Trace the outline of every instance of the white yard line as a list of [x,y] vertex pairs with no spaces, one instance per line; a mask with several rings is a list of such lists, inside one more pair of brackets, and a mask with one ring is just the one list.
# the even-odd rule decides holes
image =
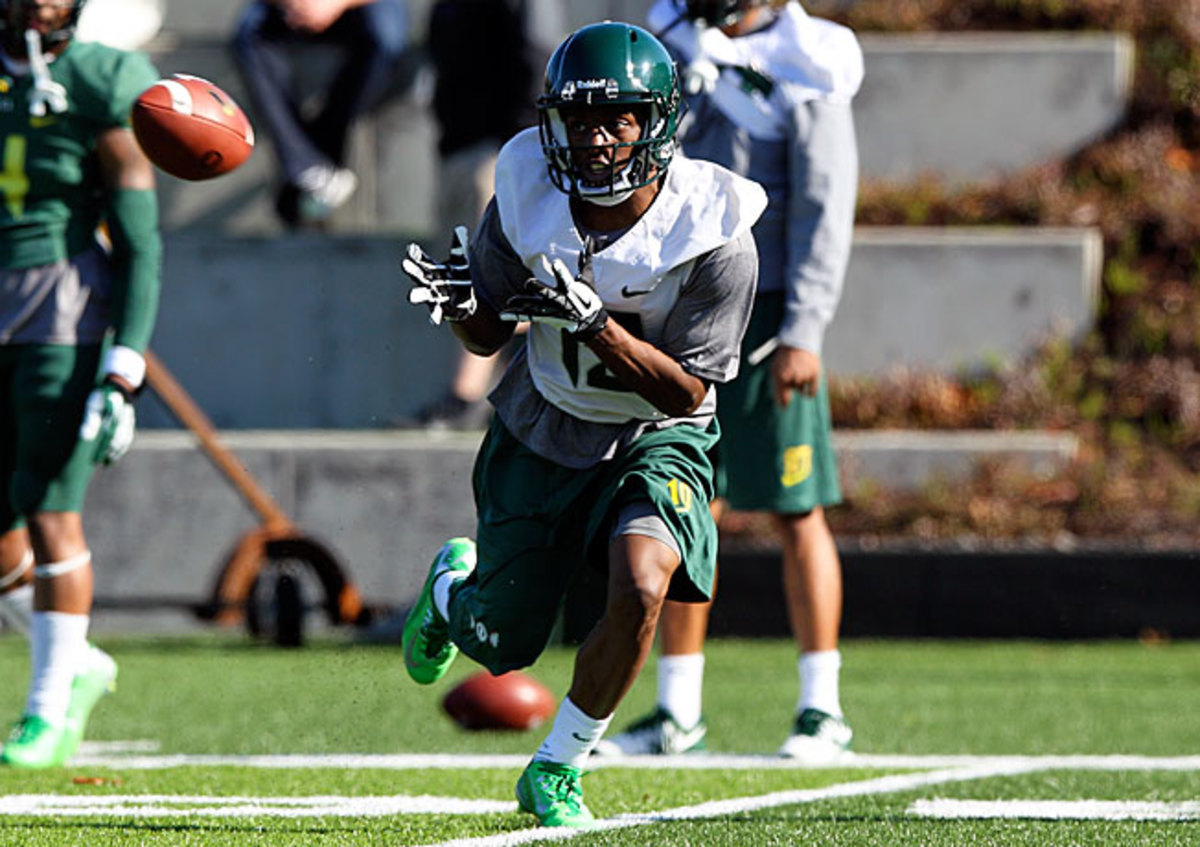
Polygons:
[[42,817],[74,817],[121,816],[139,818],[186,817],[338,817],[387,816],[403,814],[445,814],[468,815],[507,813],[517,810],[516,802],[429,796],[309,796],[271,797],[140,794],[108,795],[74,795],[37,794],[0,796],[0,815],[16,815]]
[[[1200,771],[1200,756],[1159,757],[1122,755],[980,756],[958,755],[909,756],[859,754],[833,765],[838,768],[913,769],[921,771],[846,782],[821,788],[788,791],[727,799],[647,813],[621,815],[598,822],[597,829],[620,829],[669,821],[714,818],[770,808],[849,797],[895,793],[950,783],[1052,770],[1139,771]],[[408,770],[488,768],[518,770],[528,762],[527,755],[375,754],[313,755],[87,755],[76,756],[71,765],[141,770],[191,766],[228,766],[252,768],[318,768]],[[1154,819],[1192,819],[1200,817],[1200,804],[1108,803],[1085,801],[1090,807],[1073,803],[1021,801],[1025,806],[981,800],[974,816],[1045,817],[1053,811],[1064,812],[1063,817],[1078,817],[1090,808],[1092,814],[1131,814],[1137,809]],[[175,798],[176,808],[163,814],[274,815],[329,814],[342,802],[321,802],[332,798]],[[589,762],[589,768],[688,769],[803,769],[794,761],[773,756],[727,755],[690,755],[686,756],[599,759]],[[504,834],[442,842],[432,847],[502,847],[572,839],[584,830],[530,828]],[[343,798],[348,807],[359,802],[363,808],[401,808],[405,803],[436,814],[475,813],[458,798],[377,797],[373,798]],[[480,800],[485,811],[511,811],[515,804]],[[963,804],[969,801],[921,801],[910,808],[911,814],[931,803]],[[962,806],[928,806],[949,816]],[[127,797],[121,799],[121,809],[147,800]],[[1041,809],[1043,814],[1019,814],[1020,808]],[[185,811],[177,804],[193,801],[197,803]]]
[[519,844],[563,840],[600,829],[620,829],[669,821],[690,820],[719,817],[788,805],[794,805],[847,797],[893,793],[949,783],[1024,773],[1040,769],[1028,764],[1005,766],[968,767],[883,777],[828,786],[823,788],[776,792],[764,795],[728,799],[648,813],[622,815],[597,822],[597,827],[587,830],[532,829],[497,835],[441,842],[426,847],[512,847]]
[[970,800],[935,798],[918,800],[906,810],[909,815],[941,819],[997,819],[1100,820],[1200,820],[1200,802],[1190,801],[1176,802],[1112,801],[1086,800]]
[[[282,754],[260,755],[203,755],[181,754],[127,755],[92,752],[85,747],[69,764],[73,767],[106,767],[130,770],[152,770],[192,766],[227,766],[270,769],[347,769],[418,770],[441,769],[521,769],[531,756],[524,754],[470,755],[448,754]],[[835,763],[830,767],[860,769],[916,769],[986,767],[1023,767],[1034,764],[1038,769],[1131,770],[1200,770],[1200,756],[1159,757],[1124,755],[975,756],[965,755],[872,755],[858,754]],[[590,759],[588,770],[611,767],[637,769],[757,770],[770,769],[811,769],[793,760],[769,755],[694,754],[681,756],[654,756]]]

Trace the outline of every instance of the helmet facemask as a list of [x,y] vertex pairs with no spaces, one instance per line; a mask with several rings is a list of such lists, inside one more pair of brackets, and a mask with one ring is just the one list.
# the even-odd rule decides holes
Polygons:
[[592,173],[577,163],[576,156],[592,148],[591,144],[571,146],[563,113],[571,111],[569,105],[547,105],[539,108],[541,138],[552,180],[560,191],[598,205],[613,206],[624,202],[633,192],[657,179],[666,169],[674,153],[674,127],[670,125],[663,108],[650,100],[638,105],[614,104],[606,108],[632,111],[637,116],[641,130],[639,139],[631,142],[615,141],[597,146],[611,148],[608,178],[598,182]]

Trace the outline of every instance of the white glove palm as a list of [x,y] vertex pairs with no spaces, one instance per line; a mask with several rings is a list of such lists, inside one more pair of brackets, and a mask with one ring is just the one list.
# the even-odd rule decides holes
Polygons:
[[93,443],[92,462],[109,465],[121,458],[131,447],[135,436],[136,417],[132,402],[119,387],[111,383],[106,383],[93,390],[87,399],[84,416],[79,432],[80,440]]
[[500,317],[509,321],[529,321],[547,324],[565,330],[582,341],[590,340],[607,325],[608,315],[599,296],[592,285],[590,245],[586,245],[580,260],[580,273],[574,276],[560,258],[551,262],[542,256],[543,266],[555,282],[553,287],[536,278],[526,280],[524,291],[509,298]]
[[465,227],[459,226],[455,228],[448,259],[443,262],[435,262],[415,243],[409,243],[406,256],[402,261],[402,268],[414,284],[408,295],[409,302],[415,305],[424,304],[430,309],[430,322],[437,326],[444,319],[451,322],[464,321],[476,312],[477,304],[471,281],[467,248],[468,235]]

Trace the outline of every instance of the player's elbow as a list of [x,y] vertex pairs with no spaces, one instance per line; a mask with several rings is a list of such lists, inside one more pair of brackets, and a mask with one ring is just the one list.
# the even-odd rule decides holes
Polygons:
[[662,392],[654,401],[654,405],[665,414],[673,418],[690,416],[699,408],[707,393],[707,387],[701,380],[695,379],[673,386],[671,391]]

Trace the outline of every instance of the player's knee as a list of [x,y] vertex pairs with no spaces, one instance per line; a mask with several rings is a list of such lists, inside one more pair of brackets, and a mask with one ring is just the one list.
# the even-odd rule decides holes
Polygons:
[[611,624],[617,627],[618,631],[627,633],[632,637],[636,637],[647,628],[655,625],[663,607],[669,586],[670,571],[662,568],[645,568],[631,571],[627,578],[617,580],[609,587],[609,597],[605,613]]

